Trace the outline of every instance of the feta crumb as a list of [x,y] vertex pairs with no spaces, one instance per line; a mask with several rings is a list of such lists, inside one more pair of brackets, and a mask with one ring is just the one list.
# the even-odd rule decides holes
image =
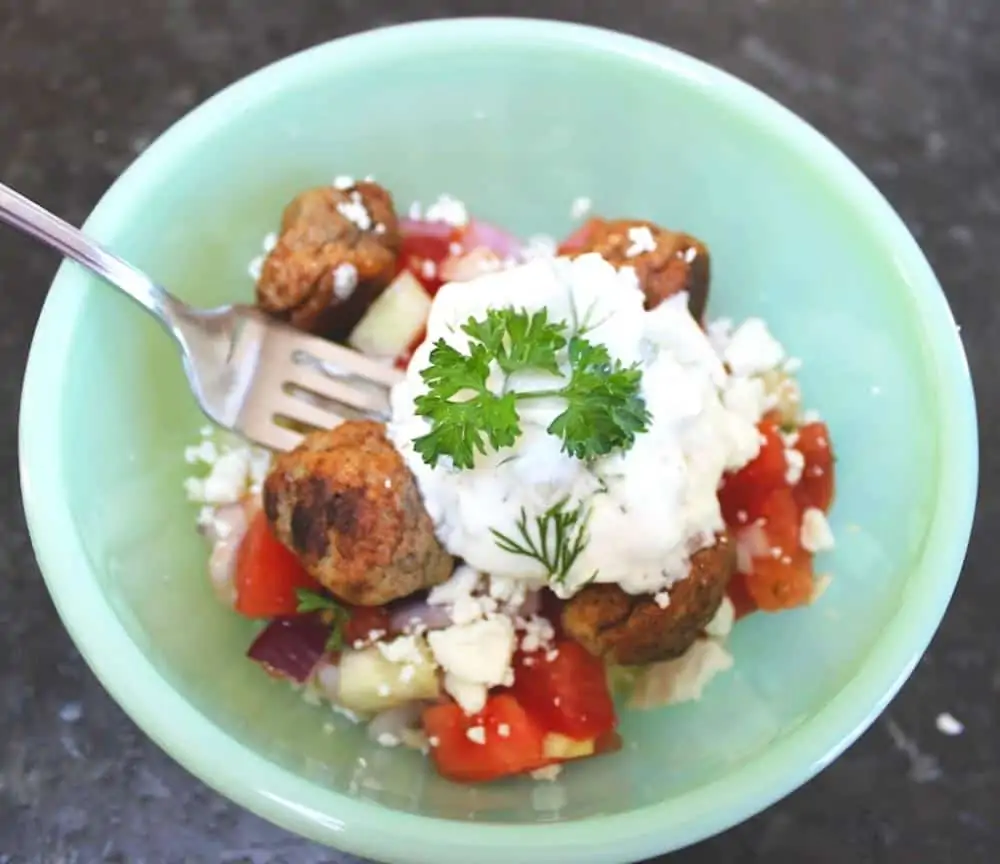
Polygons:
[[371,217],[359,193],[352,193],[350,200],[337,203],[337,209],[342,215],[353,223],[361,230],[366,231],[370,229],[372,225]]
[[484,727],[480,726],[469,727],[466,733],[467,738],[474,743],[482,745],[485,744],[486,738],[486,732]]
[[405,635],[388,642],[377,642],[376,647],[385,659],[393,663],[405,663],[420,665],[425,661],[416,638],[411,635]]
[[346,191],[355,185],[355,179],[346,175],[340,175],[335,178],[332,184],[335,188],[342,191]]
[[583,219],[592,209],[592,200],[588,197],[584,196],[580,196],[573,201],[571,207],[571,218],[575,220]]
[[824,513],[817,508],[808,508],[803,515],[800,538],[803,549],[814,553],[828,550],[833,548],[835,544],[834,537]]
[[435,660],[445,673],[445,688],[469,715],[483,709],[488,688],[501,685],[507,677],[515,646],[515,633],[511,622],[507,617],[494,616],[489,618],[454,626],[430,633],[427,638]]
[[531,772],[530,776],[534,779],[540,781],[546,781],[551,782],[556,780],[561,773],[562,769],[562,765],[558,764],[554,764],[537,769]]
[[734,330],[721,355],[733,374],[748,376],[767,372],[777,367],[785,358],[784,348],[770,333],[764,321],[758,318],[749,318]]
[[437,275],[437,267],[435,263],[432,259],[424,259],[421,265],[421,275],[426,279],[434,279]]
[[256,283],[261,277],[265,256],[263,255],[258,255],[250,261],[247,270],[248,274]]
[[794,374],[802,368],[802,359],[794,357],[790,357],[785,360],[783,366],[784,370],[790,374]]
[[748,514],[746,510],[742,509],[738,510],[736,515],[737,519],[741,524],[745,524],[748,520]]
[[416,671],[416,667],[411,664],[406,664],[401,669],[399,675],[399,681],[404,684],[409,683],[414,678]]
[[450,255],[455,256],[459,256],[463,254],[464,250],[461,244],[453,241],[449,245],[449,251]]
[[269,253],[276,247],[278,240],[278,235],[274,232],[270,232],[263,238],[262,245],[263,253]]
[[381,223],[377,223],[374,227],[374,233],[378,235],[382,235],[386,233],[386,228],[385,224]]
[[656,593],[654,596],[654,600],[657,606],[662,609],[668,608],[670,604],[670,596],[668,591],[664,590]]
[[510,735],[510,727],[507,723],[502,723],[498,725],[497,730],[499,737],[504,738],[508,738]]
[[952,715],[946,712],[938,715],[936,722],[937,729],[943,734],[950,736],[956,736],[961,735],[964,731],[964,725]]
[[557,251],[558,245],[554,238],[547,235],[532,235],[527,241],[520,253],[521,259],[525,262],[540,259],[546,259],[555,257]]
[[656,242],[650,229],[648,226],[635,226],[628,229],[628,237],[631,243],[625,254],[629,258],[636,257],[644,253],[655,251],[656,247]]
[[440,743],[440,739],[436,736],[431,735],[428,739],[428,743],[430,747],[434,748],[438,747]]
[[554,648],[546,652],[546,661],[550,663],[554,662],[558,658],[559,654],[559,650]]
[[353,293],[358,284],[358,272],[356,268],[353,264],[345,262],[341,264],[334,270],[333,279],[333,291],[335,296],[341,300],[347,300]]
[[449,195],[443,193],[437,200],[426,209],[426,220],[432,222],[441,222],[458,227],[465,226],[469,220],[468,214],[465,204]]
[[786,463],[786,471],[785,478],[788,485],[792,486],[796,485],[800,482],[805,465],[805,459],[803,454],[797,449],[787,448],[784,452]]
[[520,645],[522,651],[529,654],[549,646],[555,635],[552,625],[547,619],[537,615],[525,620],[521,619],[520,623],[525,632]]
[[399,746],[401,740],[395,735],[388,732],[383,732],[377,736],[377,743],[384,747],[390,748]]

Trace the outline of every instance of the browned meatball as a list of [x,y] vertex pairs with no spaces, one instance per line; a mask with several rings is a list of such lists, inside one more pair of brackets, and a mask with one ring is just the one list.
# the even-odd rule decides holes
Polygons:
[[303,330],[332,339],[345,339],[368,308],[395,276],[400,242],[398,223],[390,193],[376,183],[360,182],[349,188],[320,187],[301,193],[284,210],[278,242],[264,261],[256,290],[257,304],[263,310]]
[[[651,222],[640,220],[606,220],[594,219],[584,245],[576,254],[597,252],[616,267],[631,266],[635,268],[639,283],[646,297],[646,308],[651,309],[669,297],[682,291],[688,291],[690,312],[696,319],[701,320],[707,302],[710,274],[710,263],[707,247],[694,237],[662,228]],[[655,249],[629,257],[628,252],[635,244],[629,233],[630,229],[648,229],[653,238]]]
[[330,431],[312,432],[295,450],[278,455],[264,484],[263,501],[266,515],[279,541],[296,553],[310,574],[337,596],[350,603],[367,606],[381,605],[445,581],[453,571],[453,560],[435,538],[432,522],[424,507],[414,477],[385,435],[384,425],[370,421],[347,421]]
[[673,658],[683,654],[714,616],[721,603],[735,565],[735,548],[727,535],[720,535],[715,546],[700,551],[691,557],[691,569],[688,577],[674,584],[669,590],[670,605],[662,609],[650,595],[630,595],[614,584],[596,584],[583,589],[566,603],[561,618],[564,631],[595,655],[617,664],[635,665]]

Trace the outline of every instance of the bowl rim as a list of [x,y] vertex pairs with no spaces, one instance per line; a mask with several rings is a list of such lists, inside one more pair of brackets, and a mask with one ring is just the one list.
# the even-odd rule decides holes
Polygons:
[[121,225],[131,197],[249,101],[271,98],[319,63],[348,70],[354,63],[428,42],[442,49],[479,39],[621,56],[656,74],[683,78],[726,110],[745,113],[833,177],[862,217],[893,252],[898,270],[908,284],[927,339],[927,348],[940,399],[938,502],[919,564],[905,587],[899,607],[853,678],[809,719],[778,742],[724,776],[675,797],[630,811],[560,823],[506,825],[455,821],[402,812],[322,788],[239,744],[177,693],[130,638],[93,577],[62,488],[61,402],[50,397],[64,388],[67,351],[86,292],[80,290],[81,271],[64,262],[53,281],[34,334],[23,383],[19,427],[19,470],[27,523],[42,574],[64,625],[98,679],[124,710],[161,747],[197,777],[250,810],[311,839],[378,860],[462,864],[473,857],[482,864],[563,860],[580,864],[641,859],[686,846],[743,821],[794,790],[837,757],[875,720],[909,675],[938,626],[958,580],[971,532],[978,482],[978,436],[974,394],[966,356],[943,291],[919,247],[891,206],[853,163],[818,131],[767,95],[727,73],[673,49],[627,35],[584,25],[534,19],[483,17],[392,25],[326,42],[277,61],[225,88],[176,122],[141,155],[102,197],[84,226],[96,239],[112,238]]

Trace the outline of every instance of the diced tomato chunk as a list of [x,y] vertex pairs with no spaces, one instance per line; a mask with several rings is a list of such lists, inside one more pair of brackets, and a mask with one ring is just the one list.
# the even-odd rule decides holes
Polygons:
[[437,704],[426,709],[422,717],[424,731],[431,743],[431,755],[439,772],[446,778],[461,782],[484,782],[537,769],[550,763],[544,754],[544,733],[540,724],[530,716],[511,694],[501,693],[490,697],[482,712],[469,718],[456,703]]
[[794,551],[800,547],[801,511],[795,500],[791,486],[783,486],[766,493],[755,509],[755,517],[759,520],[771,549],[779,549],[786,553]]
[[795,489],[796,499],[802,509],[817,508],[824,512],[828,511],[833,501],[835,490],[835,478],[834,457],[826,424],[821,422],[805,424],[799,431],[796,447],[804,456],[804,466],[801,478]]
[[746,586],[757,607],[765,611],[774,611],[792,608],[810,603],[813,590],[812,555],[800,548],[789,554],[783,555],[779,558],[767,557],[753,560],[753,573],[746,576]]
[[450,256],[450,245],[459,239],[461,230],[449,224],[441,222],[430,222],[421,220],[403,219],[400,223],[401,246],[400,257],[404,259],[413,257],[432,260],[438,265]]
[[734,616],[737,621],[757,610],[757,605],[748,588],[748,575],[737,570],[731,578],[727,590],[727,595],[734,608]]
[[758,518],[762,515],[761,508],[768,493],[775,489],[787,486],[787,463],[784,443],[781,438],[777,423],[770,419],[765,419],[758,426],[762,439],[761,449],[756,457],[739,471],[725,476],[719,491],[719,499],[724,518],[728,524],[735,526]]
[[274,536],[263,511],[257,511],[238,550],[236,568],[236,610],[246,616],[253,618],[269,618],[296,614],[298,606],[297,589],[317,590],[320,586],[306,571],[297,557]]
[[344,643],[349,646],[358,641],[366,641],[370,638],[375,638],[371,634],[388,634],[391,629],[391,615],[385,607],[366,607],[343,604],[347,610],[349,616],[343,630]]
[[592,739],[605,735],[615,728],[616,716],[603,662],[573,640],[561,640],[549,651],[544,650],[515,656],[515,679],[512,691],[520,703],[541,725],[547,732],[555,732],[577,740]]

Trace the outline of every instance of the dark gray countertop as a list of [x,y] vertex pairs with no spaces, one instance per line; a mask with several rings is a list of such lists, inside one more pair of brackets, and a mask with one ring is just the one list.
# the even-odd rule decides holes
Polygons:
[[[272,0],[0,0],[0,177],[74,222],[82,220],[99,196],[148,141],[193,105],[238,77],[284,54],[344,33],[409,18],[469,14],[529,14],[587,21],[660,40],[731,70],[788,104],[844,148],[885,192],[923,244],[956,311],[977,384],[983,451],[979,516],[964,576],[943,627],[902,693],[863,738],[820,777],[755,819],[670,859],[677,862],[931,862],[960,859],[969,864],[1000,860],[1000,716],[1000,582],[990,562],[1000,542],[988,527],[1000,514],[999,465],[991,446],[1000,434],[1000,300],[994,297],[1000,260],[1000,9],[997,0],[582,0],[490,1],[482,0],[336,0],[279,3]],[[9,231],[0,233],[0,447],[0,862],[235,862],[313,864],[351,860],[292,837],[217,797],[166,757],[110,702],[65,635],[42,584],[24,528],[16,470],[16,419],[20,381],[32,328],[57,261]],[[944,736],[934,726],[940,712],[950,712],[966,725],[962,736]]]

